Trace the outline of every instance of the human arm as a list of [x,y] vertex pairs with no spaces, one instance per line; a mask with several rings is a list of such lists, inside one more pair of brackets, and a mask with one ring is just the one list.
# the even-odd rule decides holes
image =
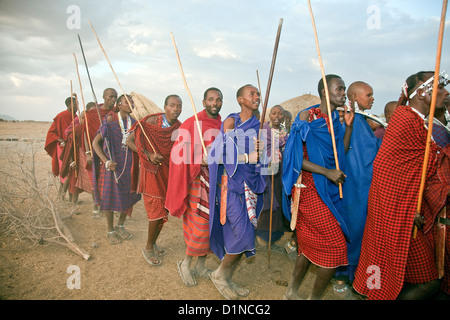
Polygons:
[[[160,165],[163,160],[163,156],[157,153],[152,153],[149,151],[144,149],[143,151],[147,157],[147,160],[152,163],[155,164]],[[134,152],[138,152],[138,151],[135,140],[135,132],[133,131],[128,137],[126,141],[127,146]]]
[[338,185],[341,183],[344,183],[346,175],[341,170],[333,169],[329,169],[316,164],[306,159],[303,159],[302,169],[309,172],[314,173],[320,174],[324,176],[329,180]]
[[353,108],[349,107],[350,106],[345,106],[344,122],[346,125],[346,130],[344,136],[344,144],[345,152],[347,152],[350,146],[351,137],[353,129],[354,116],[355,116]]
[[83,138],[86,151],[86,159],[88,167],[91,167],[92,165],[92,150],[89,149],[89,145],[88,138],[85,132],[83,132]]
[[95,152],[101,160],[105,165],[106,169],[113,171],[115,171],[116,167],[116,163],[113,161],[108,159],[105,154],[103,150],[103,139],[101,133],[98,133],[95,137],[93,141],[92,146]]

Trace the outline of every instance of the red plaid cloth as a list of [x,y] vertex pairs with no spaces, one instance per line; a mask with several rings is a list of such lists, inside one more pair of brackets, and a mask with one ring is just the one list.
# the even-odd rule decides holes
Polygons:
[[187,208],[183,216],[183,229],[186,246],[186,253],[191,256],[204,256],[211,253],[209,242],[209,197],[208,169],[202,166],[200,173],[194,181],[190,184],[188,191],[188,201]]
[[[360,259],[353,285],[356,290],[370,299],[393,300],[397,297],[405,281],[416,283],[426,282],[437,278],[437,271],[431,258],[433,254],[427,240],[423,235],[423,230],[419,230],[419,234],[415,240],[412,239],[413,222],[417,204],[427,135],[427,130],[424,125],[424,120],[408,106],[400,106],[396,110],[391,120],[374,163],[373,176],[369,197],[367,219],[363,239]],[[438,148],[432,141],[427,171],[427,182],[436,171],[436,156]],[[371,271],[375,266],[379,272],[380,286],[370,289],[368,284],[374,276]]]
[[[347,248],[345,239],[342,230],[333,214],[320,197],[316,189],[312,173],[302,170],[302,182],[307,188],[301,188],[296,228],[296,233],[298,241],[298,253],[303,255],[316,265],[327,268],[333,268],[348,264],[347,257]],[[306,146],[304,143],[303,147],[305,159],[308,159]]]
[[[192,116],[182,123],[180,129],[180,133],[173,147],[169,169],[169,182],[165,206],[171,215],[179,218],[183,215],[187,208],[187,203],[188,189],[190,185],[199,174],[203,155],[203,150],[198,131],[196,119]],[[204,144],[206,148],[213,142],[221,127],[221,119],[220,115],[215,119],[209,118],[205,110],[197,114]]]
[[[89,111],[85,112],[85,120],[83,123],[83,131],[92,143],[102,123],[105,119],[105,116],[111,111],[102,109],[102,105],[101,103],[98,107],[98,113],[96,108],[95,107],[90,109]],[[84,139],[82,139],[83,147],[86,151],[88,146],[84,146]],[[99,112],[100,114],[100,120],[99,117]]]
[[[438,156],[437,173],[430,182],[428,187],[424,192],[424,201],[426,202],[427,214],[428,219],[426,220],[427,224],[425,229],[432,245],[437,245],[437,228],[435,228],[436,216],[442,209],[445,205],[447,209],[447,219],[450,218],[450,201],[447,195],[450,188],[450,145],[447,145]],[[445,293],[450,294],[450,226],[446,226],[444,269],[444,276],[441,281],[441,288]]]
[[132,128],[135,135],[135,141],[138,153],[133,152],[132,181],[132,189],[136,190],[144,195],[144,201],[149,220],[155,220],[167,215],[167,211],[164,207],[169,173],[169,165],[170,153],[175,140],[171,136],[180,126],[182,122],[178,121],[169,128],[162,128],[162,113],[150,115],[140,120],[140,122],[145,131],[146,135],[157,152],[162,155],[164,159],[161,165],[156,165],[149,162],[143,150],[154,152],[143,132],[140,125],[136,122]]
[[[78,148],[82,143],[82,134],[83,126],[81,124],[75,125],[75,130],[71,130],[67,132],[67,137],[60,159],[62,162],[60,170],[60,176],[64,178],[69,174],[70,166],[71,162],[75,160],[78,165],[79,163],[80,154]],[[75,145],[77,149],[76,153],[76,157],[74,157],[74,141],[73,136],[75,132]]]

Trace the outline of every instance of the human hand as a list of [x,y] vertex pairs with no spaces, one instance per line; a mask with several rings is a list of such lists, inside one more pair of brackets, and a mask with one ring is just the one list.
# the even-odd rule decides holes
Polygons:
[[355,113],[353,108],[349,106],[345,105],[344,121],[347,127],[351,127],[353,126],[354,118]]
[[151,153],[146,150],[145,149],[145,153],[147,156],[148,161],[149,161],[154,164],[159,165],[161,164],[164,159],[163,156],[157,153]]
[[345,182],[346,175],[341,170],[333,169],[327,169],[325,176],[328,179],[337,185],[338,185]]
[[113,162],[115,161],[107,160],[105,164],[105,168],[109,171],[115,171],[117,163]]

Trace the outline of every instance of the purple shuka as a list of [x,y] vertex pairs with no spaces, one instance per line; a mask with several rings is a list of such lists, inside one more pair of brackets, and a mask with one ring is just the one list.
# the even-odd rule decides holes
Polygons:
[[[115,211],[124,212],[140,200],[141,196],[131,191],[131,179],[132,151],[123,142],[124,135],[119,120],[123,125],[123,129],[127,132],[135,120],[131,118],[130,120],[120,118],[117,113],[110,112],[105,118],[112,114],[113,120],[109,122],[105,120],[99,130],[103,139],[103,151],[108,158],[111,151],[112,160],[117,163],[116,169],[117,183],[113,172],[106,170],[105,164],[101,163],[100,159],[94,152],[93,167],[93,176],[94,202],[100,206],[100,210],[107,211]],[[106,143],[107,141],[110,149],[108,150]]]

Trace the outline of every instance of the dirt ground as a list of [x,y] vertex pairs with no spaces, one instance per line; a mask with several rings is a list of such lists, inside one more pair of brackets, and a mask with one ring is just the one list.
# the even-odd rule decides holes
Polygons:
[[[195,287],[188,287],[183,284],[177,270],[177,261],[183,259],[185,251],[181,220],[173,217],[165,224],[157,244],[167,250],[161,266],[151,266],[143,258],[141,251],[146,242],[147,232],[147,219],[142,200],[135,207],[132,215],[125,223],[127,230],[133,234],[132,238],[117,245],[109,245],[106,235],[106,218],[96,219],[91,218],[92,208],[92,199],[89,193],[80,194],[79,215],[73,215],[66,223],[73,235],[77,244],[90,255],[90,260],[85,260],[67,248],[59,245],[45,243],[41,245],[0,234],[0,299],[7,300],[224,300],[209,279],[199,278]],[[294,264],[285,254],[272,251],[269,268],[267,250],[259,250],[255,257],[242,260],[232,280],[250,290],[249,296],[240,300],[281,300],[293,270]],[[39,175],[48,175],[51,170],[50,158],[43,149],[46,133],[50,126],[48,122],[2,122],[0,124],[0,166],[7,166],[6,156],[14,144],[22,144],[31,139],[37,151],[36,164]],[[315,276],[311,269],[299,292],[300,296],[307,298]],[[72,275],[72,265],[80,269],[80,289],[69,287],[67,281]],[[219,260],[213,254],[206,259],[206,266],[213,271],[219,264]],[[331,284],[324,297],[325,300],[341,300],[347,298],[334,294]],[[282,247],[290,235],[286,234],[278,243]]]

